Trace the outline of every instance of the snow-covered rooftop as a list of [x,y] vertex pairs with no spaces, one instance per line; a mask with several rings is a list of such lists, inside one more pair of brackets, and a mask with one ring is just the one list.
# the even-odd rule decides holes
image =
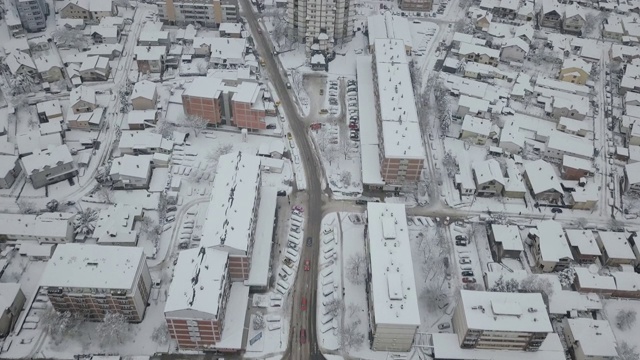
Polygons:
[[225,294],[225,281],[229,281],[228,276],[228,252],[202,247],[179,251],[178,260],[174,268],[173,277],[165,306],[165,315],[170,318],[174,317],[183,318],[216,320],[219,316],[219,310]]
[[166,54],[167,48],[164,46],[136,46],[134,49],[134,55],[136,60],[158,61],[163,58]]
[[614,358],[618,356],[616,348],[617,342],[608,320],[596,320],[588,318],[570,318],[565,320],[573,337],[573,340],[577,342],[572,346],[581,348],[583,354],[588,358]]
[[596,272],[592,272],[590,269],[582,267],[574,267],[575,275],[580,286],[580,288],[584,289],[603,290],[612,291],[616,290],[616,286],[614,277],[606,275],[600,275]]
[[18,162],[18,156],[14,155],[0,155],[0,177],[4,177],[11,171],[15,168],[16,162],[17,160]]
[[566,58],[563,62],[562,69],[566,69],[575,68],[580,69],[584,71],[588,74],[590,74],[592,68],[592,64],[578,57],[568,57],[570,58]]
[[478,291],[460,290],[460,301],[463,308],[467,326],[471,330],[498,331],[511,332],[541,332],[552,333],[553,331],[541,293],[511,293]]
[[640,162],[634,162],[636,163],[626,164],[625,167],[625,172],[627,176],[628,182],[630,184],[639,184],[640,182]]
[[620,271],[618,272],[611,272],[611,276],[613,276],[616,283],[616,287],[618,291],[636,292],[640,292],[640,274],[633,271]]
[[156,94],[156,84],[147,80],[143,80],[138,82],[134,85],[133,90],[131,96],[131,100],[139,97],[146,99],[153,99]]
[[200,47],[205,44],[210,49],[212,58],[221,59],[242,60],[245,56],[247,45],[246,39],[240,38],[231,38],[209,37],[195,37],[192,44],[196,47]]
[[537,351],[502,350],[488,349],[464,349],[460,348],[459,340],[457,334],[443,333],[432,333],[432,339],[434,350],[435,358],[445,360],[512,360],[516,359],[521,360],[566,360],[564,349],[559,337],[556,333],[548,334],[540,347]]
[[5,58],[5,64],[8,66],[11,73],[15,75],[17,70],[22,66],[28,67],[35,70],[36,68],[35,64],[32,59],[29,55],[23,52],[19,51],[14,51]]
[[376,118],[376,111],[373,74],[372,69],[372,56],[358,56],[356,59],[357,72],[358,98],[358,108],[360,124],[361,160],[362,180],[364,184],[375,185],[385,185],[381,175],[379,153],[378,124]]
[[481,118],[470,115],[465,115],[463,121],[461,130],[469,132],[487,137],[490,135],[491,129],[491,121]]
[[26,156],[21,159],[23,168],[26,174],[30,175],[35,172],[43,171],[47,168],[54,168],[60,165],[65,164],[72,163],[73,159],[71,154],[67,145],[60,145],[58,146],[51,146],[45,150],[41,150],[35,149],[32,154]]
[[494,181],[503,185],[505,184],[505,182],[500,165],[497,160],[492,158],[487,160],[479,161],[472,163],[472,167],[475,177],[477,184],[484,184],[489,182]]
[[147,123],[151,123],[155,121],[157,113],[156,110],[131,110],[127,115],[127,122],[129,126],[134,125],[139,125]]
[[119,143],[119,148],[122,152],[123,149],[161,149],[165,151],[171,151],[173,147],[173,141],[168,139],[163,138],[160,134],[154,133],[147,131],[128,131],[126,130],[122,132]]
[[132,178],[145,179],[148,177],[152,156],[150,155],[141,155],[135,156],[127,154],[113,160],[109,175],[122,177],[123,176]]
[[636,260],[636,257],[630,244],[627,239],[627,235],[623,232],[611,232],[599,231],[598,236],[599,242],[609,258],[614,259]]
[[97,104],[96,99],[96,93],[93,88],[86,86],[82,85],[75,88],[70,92],[69,98],[70,98],[69,102],[71,106],[75,105],[80,101],[84,101],[91,104]]
[[16,298],[21,289],[21,285],[18,283],[0,283],[0,312],[4,314],[9,308],[13,305]]
[[368,18],[369,42],[369,46],[374,46],[375,40],[378,39],[397,39],[402,40],[407,47],[412,48],[413,46],[409,21],[404,17],[392,15],[390,11],[388,11],[383,14],[370,16]]
[[70,232],[75,214],[71,213],[47,213],[39,215],[21,214],[8,214],[2,213],[0,216],[0,225],[1,233],[11,239],[27,237],[66,237]]
[[520,38],[518,37],[513,37],[515,38],[508,39],[503,42],[502,46],[503,48],[508,47],[515,46],[521,49],[526,53],[530,52],[529,51],[529,44]]
[[[270,186],[261,186],[260,190],[260,202],[257,214],[255,237],[252,253],[251,264],[248,278],[244,285],[266,287],[269,283],[271,251],[273,241],[274,215],[276,213],[278,188]],[[279,160],[266,157],[261,157],[261,161],[268,160]]]
[[233,152],[219,157],[217,171],[202,231],[201,245],[208,248],[218,246],[225,249],[232,249],[245,255],[249,248],[251,240],[255,209],[260,182],[260,161],[258,157],[241,152]]
[[566,236],[569,242],[572,246],[577,248],[580,255],[596,256],[600,256],[601,252],[595,237],[592,231],[588,230],[574,229],[566,229]]
[[524,250],[520,233],[518,226],[512,225],[506,225],[492,224],[491,227],[495,242],[502,244],[503,249],[513,251],[522,251]]
[[416,286],[411,258],[411,250],[404,204],[389,204],[368,202],[367,208],[369,228],[368,235],[371,275],[371,293],[374,309],[374,317],[377,324],[416,326],[416,329],[420,324],[420,317],[417,300]]
[[538,238],[542,261],[557,262],[562,259],[567,258],[573,260],[573,256],[562,228],[562,225],[558,222],[551,220],[541,221],[537,226]]
[[129,243],[134,247],[137,242],[137,233],[134,229],[135,220],[140,220],[143,215],[143,209],[139,206],[124,204],[116,204],[108,208],[100,211],[92,237],[97,239],[97,244],[106,243],[116,243],[120,244]]
[[482,46],[464,42],[460,44],[460,48],[458,51],[459,54],[465,56],[471,54],[481,55],[485,55],[496,59],[500,57],[500,50],[493,49],[483,46]]
[[562,194],[563,192],[558,174],[552,165],[543,160],[540,159],[535,161],[525,163],[524,166],[525,170],[534,194],[538,194],[549,191],[554,190]]
[[40,282],[40,286],[48,287],[79,288],[120,289],[128,290],[137,286],[135,280],[146,259],[142,247],[106,246],[87,244],[73,244],[62,244],[58,245],[53,256],[48,262]]
[[593,141],[589,139],[560,131],[555,131],[550,136],[547,145],[547,149],[552,149],[562,153],[567,153],[587,159],[593,158],[594,150]]

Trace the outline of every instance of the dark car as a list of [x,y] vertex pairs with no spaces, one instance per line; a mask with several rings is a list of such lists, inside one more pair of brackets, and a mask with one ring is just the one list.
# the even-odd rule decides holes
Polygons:
[[307,237],[306,242],[306,244],[309,248],[312,245],[313,241],[312,237]]
[[277,193],[277,197],[278,196],[282,197],[287,195],[286,191],[282,190],[279,190]]
[[469,277],[473,277],[474,275],[475,274],[471,271],[463,271],[461,272],[462,276]]
[[467,240],[466,236],[462,235],[456,235],[455,238],[455,240]]
[[266,129],[276,129],[276,125],[274,124],[267,124]]
[[349,125],[349,128],[355,130],[359,129],[359,127],[357,123],[353,122],[352,121]]
[[461,241],[459,240],[455,242],[456,246],[465,246],[467,245],[466,241]]
[[476,279],[475,278],[467,277],[463,277],[462,280],[463,283],[476,283]]
[[562,209],[555,207],[557,208],[552,208],[551,211],[553,213],[562,213]]
[[366,205],[367,203],[367,201],[365,200],[359,199],[355,201],[356,205]]

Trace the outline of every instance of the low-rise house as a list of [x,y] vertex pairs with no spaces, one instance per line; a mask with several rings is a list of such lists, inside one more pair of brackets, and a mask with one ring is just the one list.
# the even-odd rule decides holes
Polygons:
[[595,169],[591,161],[584,159],[571,156],[567,155],[564,155],[562,161],[562,175],[563,179],[568,180],[573,180],[577,181],[583,178],[593,176]]
[[500,59],[504,61],[510,61],[523,62],[525,58],[529,51],[529,44],[525,41],[518,37],[514,37],[505,41],[502,46],[500,52]]
[[113,183],[113,187],[116,189],[144,189],[148,188],[152,172],[151,161],[151,155],[145,155],[135,156],[127,154],[119,158],[113,160],[109,175]]
[[591,293],[598,294],[604,297],[609,297],[616,289],[615,279],[611,276],[607,275],[601,275],[596,272],[592,272],[589,268],[583,267],[575,267],[574,285],[577,291],[581,293]]
[[563,198],[564,194],[558,175],[552,165],[543,160],[538,160],[529,162],[524,165],[526,182],[533,197],[538,201],[542,201],[557,204],[561,203]]
[[100,211],[98,219],[95,225],[95,229],[90,237],[96,240],[97,244],[101,245],[118,246],[137,246],[139,234],[135,227],[136,223],[142,220],[144,216],[144,212],[141,206],[137,206],[124,204],[115,204],[108,208]]
[[27,132],[16,135],[16,142],[19,156],[25,156],[33,153],[36,151],[47,149],[52,146],[59,146],[64,144],[60,133],[45,135],[41,135],[39,129],[33,129]]
[[636,273],[633,271],[621,271],[619,272],[612,272],[611,275],[615,280],[616,286],[616,290],[610,295],[613,297],[625,298],[640,299],[640,274]]
[[10,34],[13,38],[23,38],[25,35],[25,30],[19,17],[15,9],[10,9],[4,13],[5,20]]
[[504,225],[492,224],[488,233],[489,242],[497,256],[497,262],[504,257],[512,258],[516,259],[519,258],[524,250],[519,228],[514,225]]
[[584,10],[575,3],[570,5],[565,6],[565,11],[563,20],[562,25],[562,29],[567,33],[580,35],[584,26],[586,22],[586,14]]
[[36,241],[40,244],[55,244],[72,242],[74,239],[74,226],[75,213],[47,213],[49,212],[38,215],[24,214],[0,214],[0,239],[4,242],[32,241]]
[[475,144],[480,145],[484,145],[489,137],[491,133],[492,124],[490,120],[488,120],[468,115],[467,114],[464,118],[461,129],[460,138],[462,140],[469,139],[473,139]]
[[490,159],[488,160],[480,161],[472,163],[472,169],[476,186],[476,196],[490,196],[501,195],[504,187],[505,182],[500,165],[495,159]]
[[163,153],[167,154],[171,152],[174,144],[172,140],[163,138],[160,134],[144,131],[122,131],[119,144],[119,150],[121,154],[126,154],[135,155],[144,154]]
[[124,30],[125,23],[124,18],[119,16],[107,16],[109,17],[104,17],[100,19],[100,26],[107,27],[114,26],[120,31]]
[[38,116],[40,123],[46,123],[52,121],[56,121],[60,122],[64,120],[63,115],[62,108],[59,100],[48,100],[50,101],[40,102],[36,104],[36,108]]
[[469,165],[465,162],[466,163],[460,165],[459,169],[459,173],[455,177],[456,186],[462,196],[473,196],[476,192],[476,187],[472,171]]
[[592,210],[596,207],[600,197],[600,191],[598,190],[598,186],[594,183],[583,183],[579,182],[577,186],[569,192],[569,196],[567,199],[566,203],[570,204],[572,209],[585,210]]
[[94,89],[86,86],[81,85],[71,91],[69,98],[70,98],[69,103],[71,111],[75,114],[91,112],[97,108],[96,94]]
[[76,114],[72,113],[68,113],[67,120],[67,124],[69,128],[73,129],[77,129],[90,131],[95,130],[100,130],[103,126],[105,115],[105,108],[97,108],[90,112],[78,113]]
[[149,110],[136,110],[130,111],[127,115],[127,122],[129,130],[143,130],[148,127],[154,126],[158,119],[158,112],[154,109]]
[[635,192],[640,192],[640,162],[636,162],[625,165],[625,177],[626,191]]
[[510,158],[505,159],[506,174],[503,195],[508,198],[525,198],[527,190],[522,174],[519,169],[515,161]]
[[119,29],[115,26],[106,26],[101,25],[97,26],[91,26],[91,37],[95,44],[104,44],[102,43],[111,44],[117,44],[119,41]]
[[467,43],[461,43],[458,52],[458,56],[467,60],[493,66],[497,66],[499,62],[500,58],[500,51],[486,47]]
[[592,67],[592,64],[578,57],[570,57],[564,60],[558,78],[563,81],[583,85],[585,85],[589,79]]
[[589,318],[563,318],[566,343],[571,345],[572,352],[575,360],[579,360],[614,359],[618,357],[617,342],[608,320],[596,320]]
[[13,76],[25,76],[33,79],[37,79],[38,71],[35,64],[30,55],[23,52],[18,51],[14,51],[7,56],[4,61]]
[[574,259],[562,228],[561,224],[552,220],[546,220],[539,223],[533,236],[534,244],[532,249],[536,262],[537,268],[543,272],[549,272],[560,271],[568,267]]
[[634,123],[631,127],[628,136],[628,143],[629,145],[638,146],[640,145],[640,124],[638,124],[634,122]]
[[35,64],[41,79],[46,82],[55,82],[64,79],[64,68],[58,56],[48,56],[52,54],[48,54],[43,56],[32,58]]
[[538,16],[540,26],[544,27],[553,28],[559,29],[561,27],[564,15],[564,10],[560,4],[554,0],[543,0],[542,3],[542,7]]
[[26,298],[23,292],[22,292],[20,283],[0,283],[0,338],[4,338],[11,333],[26,302]]
[[565,232],[573,254],[576,261],[582,264],[588,264],[595,263],[598,258],[602,255],[601,251],[593,232],[589,230],[579,229],[567,229]]
[[56,245],[54,244],[39,244],[32,242],[28,242],[24,242],[18,243],[20,256],[28,257],[32,261],[46,261],[50,260],[54,252]]
[[0,189],[10,189],[21,171],[21,168],[18,156],[14,155],[0,155]]
[[534,29],[531,23],[526,23],[522,25],[515,28],[514,38],[515,37],[516,37],[521,39],[529,44],[533,43],[534,37]]
[[138,46],[166,46],[170,45],[171,41],[170,35],[168,31],[158,30],[155,28],[150,28],[146,29],[143,29],[140,34],[138,40]]
[[223,37],[237,38],[241,38],[242,36],[243,27],[241,23],[224,22],[219,25],[220,36]]
[[624,28],[623,23],[621,19],[615,16],[611,16],[603,21],[603,25],[602,34],[603,38],[621,41],[626,34]]
[[592,123],[587,121],[582,121],[564,117],[561,117],[558,122],[557,129],[566,133],[583,137],[587,137],[585,136],[592,131]]
[[131,101],[134,110],[147,110],[156,109],[156,103],[158,95],[157,93],[156,84],[147,80],[143,80],[138,82],[134,85],[133,90],[131,94]]
[[562,160],[565,155],[581,158],[587,160],[593,159],[594,151],[593,141],[587,138],[569,134],[559,131],[553,131],[549,137],[543,156],[544,160],[558,164],[562,163]]
[[41,187],[74,177],[78,174],[78,168],[70,153],[69,149],[65,144],[60,146],[52,147],[42,151],[36,150],[30,155],[21,158],[22,166],[33,187],[37,189]]
[[624,264],[634,265],[637,260],[631,245],[627,239],[627,235],[623,232],[616,232],[608,231],[610,232],[599,231],[597,234],[596,239],[601,250],[602,254],[602,264],[609,266],[616,266]]
[[[583,120],[588,115],[589,109],[588,97],[584,96],[569,96],[573,94],[565,94],[561,95],[556,95],[552,96],[550,106],[551,104],[550,114],[553,118],[558,119],[562,117],[566,117],[578,120]],[[544,109],[547,109],[546,105]]]
[[114,16],[118,14],[117,8],[112,0],[71,0],[59,10],[60,17],[65,18],[82,19],[86,22],[90,22],[95,24],[100,23],[101,19]]
[[134,57],[137,63],[139,73],[160,73],[164,70],[164,66],[167,49],[165,46],[136,46],[134,50]]
[[56,134],[56,133],[61,135],[64,137],[65,133],[64,135],[63,123],[60,121],[52,121],[45,123],[41,123],[38,127],[41,135],[44,136],[52,134]]
[[104,57],[94,56],[88,56],[82,64],[79,69],[79,73],[81,78],[83,82],[98,81],[106,81],[109,79],[110,73],[111,68],[108,59]]

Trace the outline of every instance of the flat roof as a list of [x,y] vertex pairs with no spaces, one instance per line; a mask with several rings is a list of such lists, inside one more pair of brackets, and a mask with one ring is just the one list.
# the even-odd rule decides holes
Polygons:
[[371,293],[376,323],[390,325],[413,326],[417,328],[420,324],[420,317],[417,300],[417,296],[406,216],[405,205],[401,204],[375,203],[369,202],[367,206],[368,220],[368,235],[371,276]]
[[10,240],[16,237],[28,236],[35,237],[66,237],[73,224],[75,213],[45,213],[40,215],[22,214],[16,214],[0,213],[0,233],[7,236]]
[[539,349],[540,350],[534,351],[506,350],[480,349],[461,349],[457,334],[441,333],[434,333],[432,336],[435,358],[443,360],[511,360],[515,359],[524,360],[566,360],[565,352],[559,337],[557,333],[549,333]]
[[566,232],[566,236],[570,244],[578,249],[578,252],[582,255],[600,256],[602,255],[599,247],[593,232],[589,230],[568,229],[564,232]]
[[541,293],[508,293],[461,290],[460,295],[466,321],[469,329],[491,331],[522,332],[543,332],[552,333],[553,331]]
[[386,185],[381,175],[381,170],[379,154],[379,146],[376,144],[361,144],[361,162],[362,180],[365,185],[381,186]]
[[134,85],[133,90],[131,95],[131,99],[134,99],[140,97],[147,99],[152,100],[156,94],[157,90],[156,89],[156,84],[147,80],[143,80],[138,82]]
[[67,145],[61,145],[57,146],[51,146],[45,150],[34,149],[33,153],[24,157],[21,159],[23,168],[28,176],[36,172],[44,171],[47,168],[54,168],[63,164],[73,163],[73,159],[71,154]]
[[242,340],[244,332],[245,320],[247,312],[247,306],[250,298],[249,293],[250,288],[239,282],[233,282],[229,294],[225,315],[224,327],[221,336],[221,340],[216,343],[212,348],[219,349],[237,350],[242,349]]
[[496,242],[502,245],[503,249],[511,251],[523,251],[524,249],[522,241],[520,232],[518,226],[512,225],[506,225],[492,224],[491,226],[493,235]]
[[379,186],[385,185],[381,175],[379,152],[378,127],[376,111],[376,101],[374,93],[374,84],[372,68],[372,56],[359,56],[356,58],[358,95],[358,105],[360,124],[361,162],[362,180],[364,184]]
[[572,154],[587,159],[593,158],[594,154],[594,148],[592,140],[560,131],[555,131],[550,136],[547,145],[547,149],[554,149],[564,153]]
[[204,224],[203,223],[201,245],[205,247],[219,246],[228,249],[234,249],[243,253],[247,252],[250,244],[252,232],[254,208],[256,203],[260,178],[260,158],[243,152],[236,152],[221,156],[218,161],[217,173],[213,186]]
[[618,353],[616,349],[617,342],[608,320],[595,320],[588,318],[575,318],[565,320],[573,336],[574,341],[578,342],[576,345],[580,347],[585,356],[590,357],[600,357],[605,358],[612,357],[617,357]]
[[113,176],[115,175],[120,176],[132,177],[142,179],[146,179],[149,175],[149,170],[151,166],[152,155],[139,155],[137,156],[126,154],[123,156],[118,158],[114,158],[108,175]]
[[174,268],[173,279],[170,286],[164,311],[167,317],[174,318],[197,318],[216,320],[219,316],[219,309],[224,293],[224,282],[229,280],[224,278],[228,276],[228,252],[202,247],[179,251],[178,260]]
[[599,241],[602,245],[608,257],[615,259],[621,259],[636,260],[636,257],[630,244],[627,239],[627,235],[623,232],[599,231],[598,234]]
[[618,291],[629,291],[640,292],[640,274],[636,273],[632,271],[622,271],[618,272],[611,272],[611,276],[613,276],[616,283],[616,287]]
[[130,243],[135,246],[137,242],[137,232],[134,227],[136,217],[141,218],[144,213],[141,206],[137,206],[125,204],[116,204],[99,212],[99,217],[96,223],[92,237],[97,239],[97,244],[106,243]]
[[52,257],[48,262],[40,282],[40,286],[53,287],[93,288],[108,289],[130,289],[136,285],[136,276],[141,265],[147,261],[142,248],[125,246],[104,246],[89,244],[73,244],[62,244],[58,245]]
[[468,131],[477,134],[483,135],[488,137],[490,134],[492,125],[490,120],[488,120],[470,115],[465,115],[462,125],[462,131]]
[[245,282],[245,285],[265,287],[269,285],[269,270],[273,237],[273,233],[274,221],[277,204],[277,188],[269,186],[261,186],[260,190],[260,202],[257,214],[256,227],[254,238],[254,242],[251,260],[251,265],[248,278]]
[[0,312],[4,313],[6,309],[12,306],[17,296],[21,289],[21,285],[18,283],[0,283]]
[[556,262],[564,258],[574,259],[561,224],[553,220],[546,220],[540,222],[537,226],[541,257],[543,261],[554,261]]
[[369,46],[375,45],[375,39],[398,39],[403,41],[406,46],[413,47],[413,43],[411,35],[410,25],[408,19],[404,18],[404,17],[392,15],[390,11],[388,11],[383,14],[370,16],[367,19],[369,35]]
[[596,272],[592,273],[589,269],[581,267],[576,267],[574,268],[576,276],[581,288],[592,289],[610,290],[612,291],[616,290],[616,285],[614,277],[606,275],[607,276],[600,275]]

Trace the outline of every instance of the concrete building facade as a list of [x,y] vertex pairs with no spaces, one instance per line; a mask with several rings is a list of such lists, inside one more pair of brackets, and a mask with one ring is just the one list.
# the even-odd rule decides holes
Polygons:
[[23,28],[28,32],[38,32],[44,30],[46,27],[46,19],[49,14],[49,8],[44,0],[16,0],[16,6]]
[[163,22],[172,25],[184,26],[190,24],[199,24],[203,26],[217,28],[224,22],[236,22],[238,18],[238,5],[237,0],[165,0],[156,3],[159,18]]

